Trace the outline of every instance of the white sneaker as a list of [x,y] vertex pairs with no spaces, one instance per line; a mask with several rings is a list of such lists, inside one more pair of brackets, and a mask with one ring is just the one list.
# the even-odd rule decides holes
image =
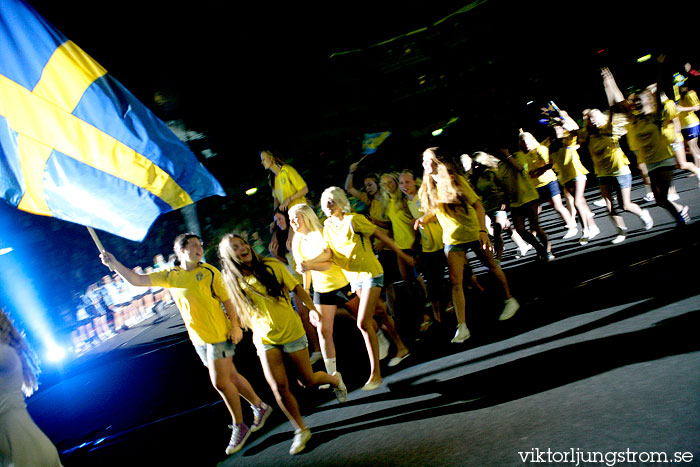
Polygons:
[[457,330],[455,335],[451,341],[451,343],[461,343],[467,340],[470,336],[470,332],[465,324],[463,323],[458,325]]
[[606,205],[605,200],[602,198],[599,199],[593,202],[594,205],[598,207],[605,207]]
[[613,244],[617,244],[623,242],[626,238],[626,237],[623,231],[619,231],[618,235],[610,242]]
[[338,386],[333,389],[335,396],[339,403],[344,403],[347,399],[347,388],[343,381],[342,376],[340,372],[334,372],[333,375],[338,377],[339,381]]
[[643,198],[644,201],[647,202],[653,202],[655,199],[653,192],[648,192]]
[[578,233],[578,229],[577,226],[572,226],[567,229],[567,233],[561,238],[566,239],[568,239],[574,237]]
[[528,251],[532,249],[534,247],[526,242],[524,248],[519,248],[520,254],[518,257],[516,254],[516,258],[523,257],[528,253]]
[[596,226],[598,225],[594,225],[589,228],[589,232],[588,239],[591,240],[600,234],[600,229]]
[[498,319],[502,321],[509,319],[517,312],[520,307],[519,303],[517,301],[514,297],[512,297],[504,301],[504,307],[502,312]]
[[652,218],[648,211],[649,210],[644,209],[641,216],[640,217],[644,224],[644,226],[645,230],[649,230],[653,227],[654,223]]
[[290,454],[294,455],[299,453],[303,451],[307,443],[311,437],[311,431],[307,428],[303,429],[295,429],[293,442],[290,448]]
[[381,330],[377,331],[377,335],[379,346],[379,356],[380,360],[384,359],[388,356],[389,352],[390,342],[386,337]]

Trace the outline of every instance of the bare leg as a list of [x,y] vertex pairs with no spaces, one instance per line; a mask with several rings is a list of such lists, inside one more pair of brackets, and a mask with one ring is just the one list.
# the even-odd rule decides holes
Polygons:
[[305,429],[306,426],[300,412],[298,403],[289,386],[288,379],[284,365],[282,351],[278,349],[272,349],[258,355],[267,381],[273,393],[280,408],[296,429]]
[[458,324],[466,324],[465,311],[466,304],[463,287],[463,279],[464,269],[467,263],[466,253],[463,251],[450,251],[447,256],[449,274],[452,287],[452,300],[456,315]]
[[386,304],[379,298],[375,310],[375,316],[381,324],[382,329],[386,330],[388,335],[394,343],[397,349],[396,357],[402,357],[410,352],[409,350],[405,345],[395,327],[394,321],[390,314],[388,313]]
[[672,170],[660,169],[650,172],[650,177],[655,196],[657,206],[662,207],[668,211],[678,224],[685,224],[685,223],[680,213],[683,208],[681,205],[668,200],[668,192],[672,182],[673,172]]
[[232,358],[222,358],[208,362],[209,373],[212,384],[222,398],[231,415],[234,424],[238,424],[243,423],[243,419],[240,400],[240,395],[237,386],[233,383],[232,372],[236,372]]
[[292,293],[295,306],[297,312],[301,318],[303,326],[309,341],[312,352],[317,352],[321,350],[321,347],[317,333],[314,327],[310,322],[309,317],[309,311],[296,294]]
[[299,373],[299,378],[304,386],[313,386],[327,384],[337,387],[339,383],[339,378],[322,371],[314,371],[311,365],[308,348],[296,352],[290,353],[288,355],[296,367]]
[[370,288],[360,289],[356,292],[360,298],[360,302],[358,310],[357,326],[363,336],[370,363],[370,377],[367,383],[378,383],[382,380],[379,363],[379,347],[375,328],[376,324],[373,318],[373,314],[376,307],[377,301],[381,293],[381,287],[372,287]]
[[332,358],[336,358],[336,351],[333,338],[334,319],[337,309],[336,305],[319,305],[322,316],[321,315],[321,320],[317,329],[321,352],[322,352],[324,359]]

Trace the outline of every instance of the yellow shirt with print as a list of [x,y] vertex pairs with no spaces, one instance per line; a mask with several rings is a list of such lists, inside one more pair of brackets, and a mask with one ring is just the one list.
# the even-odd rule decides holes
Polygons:
[[[246,285],[244,289],[255,305],[255,309],[251,313],[251,325],[253,333],[253,339],[256,344],[281,345],[300,339],[305,333],[300,317],[293,308],[289,294],[299,283],[292,276],[285,265],[275,258],[264,258],[264,262],[272,271],[278,282],[284,285],[285,289],[281,298],[275,298],[267,296],[265,287],[253,276],[246,276]],[[265,296],[254,293],[248,289],[253,289]]]
[[[286,164],[281,167],[280,172],[274,177],[274,196],[280,204],[286,199],[307,186],[307,184],[295,169],[289,165]],[[301,197],[291,201],[288,206],[290,208],[295,205],[303,203],[308,204],[307,198]]]
[[324,225],[323,236],[333,255],[333,260],[343,271],[347,279],[352,282],[357,282],[384,274],[383,269],[372,249],[371,238],[377,227],[362,214],[345,214],[342,220],[337,225],[332,218],[325,220]]
[[[301,240],[294,243],[293,248],[295,248],[294,255],[298,262],[307,261],[317,258],[328,247],[321,231],[314,231],[306,234],[301,234],[297,232],[295,235],[299,235]],[[311,270],[311,277],[314,291],[321,293],[331,292],[343,288],[349,283],[343,272],[337,264],[333,263],[328,270],[322,271]]]
[[[700,123],[700,120],[697,116],[694,111],[685,111],[679,113],[680,124],[682,128],[690,128]],[[695,91],[691,90],[686,93],[686,95],[680,99],[678,105],[682,107],[694,107],[700,105],[700,101]]]
[[662,134],[660,129],[652,118],[641,118],[627,124],[627,136],[630,148],[635,148],[638,158],[638,162],[648,164],[658,163],[667,159],[674,157],[673,151],[668,141]]
[[[518,159],[526,162],[529,171],[540,168],[550,163],[549,152],[546,146],[540,145],[538,147],[526,153],[519,151],[516,155]],[[539,188],[544,186],[558,179],[553,170],[549,169],[537,177],[531,177],[535,188]]]
[[[424,253],[429,253],[443,250],[444,246],[442,238],[442,229],[438,221],[434,218],[420,228],[419,230],[421,237],[421,248]],[[421,208],[420,203],[420,198],[416,195],[412,200],[408,200],[408,204],[409,210],[414,219],[422,217],[424,213]]]
[[[475,210],[471,205],[475,202],[480,199],[471,186],[462,176],[457,176],[464,194],[463,203],[449,204],[441,204],[436,212],[436,216],[442,228],[444,244],[453,245],[468,243],[479,240],[479,236],[480,224]],[[438,197],[441,195],[438,191]]]
[[413,226],[413,220],[409,212],[402,208],[401,197],[404,195],[400,192],[394,195],[388,195],[387,214],[391,223],[392,232],[394,241],[400,249],[404,250],[411,249],[416,241],[416,235]]
[[196,269],[190,271],[177,267],[148,274],[153,286],[168,288],[182,317],[190,338],[195,345],[213,344],[226,341],[231,328],[231,324],[220,303],[229,299],[221,274],[217,268],[205,263],[200,263]]

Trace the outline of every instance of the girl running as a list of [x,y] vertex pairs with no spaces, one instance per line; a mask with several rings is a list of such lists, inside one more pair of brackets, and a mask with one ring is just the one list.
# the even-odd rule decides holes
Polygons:
[[282,263],[273,258],[260,258],[242,237],[232,234],[226,234],[219,244],[219,254],[221,261],[225,286],[233,301],[244,326],[253,330],[253,338],[266,379],[275,396],[277,403],[295,428],[294,438],[289,453],[296,454],[303,451],[312,434],[303,421],[297,400],[291,390],[283,358],[286,353],[298,372],[300,381],[307,386],[328,384],[333,386],[338,402],[346,402],[347,390],[339,373],[314,372],[309,358],[308,341],[300,318],[291,305],[290,292],[297,294],[313,314],[318,314],[308,294]]

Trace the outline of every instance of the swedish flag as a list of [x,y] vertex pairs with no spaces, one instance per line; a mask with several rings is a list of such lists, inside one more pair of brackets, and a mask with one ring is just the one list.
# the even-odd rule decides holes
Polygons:
[[362,146],[362,154],[368,155],[376,152],[378,147],[382,144],[387,137],[391,135],[391,131],[385,131],[385,132],[366,134],[364,136]]
[[226,194],[221,186],[171,130],[94,60],[40,16],[35,10],[21,0],[1,0],[0,5],[0,177],[0,196],[16,208],[36,214],[54,217],[100,229],[133,240],[142,241],[154,221],[161,213],[180,208],[208,196]]

